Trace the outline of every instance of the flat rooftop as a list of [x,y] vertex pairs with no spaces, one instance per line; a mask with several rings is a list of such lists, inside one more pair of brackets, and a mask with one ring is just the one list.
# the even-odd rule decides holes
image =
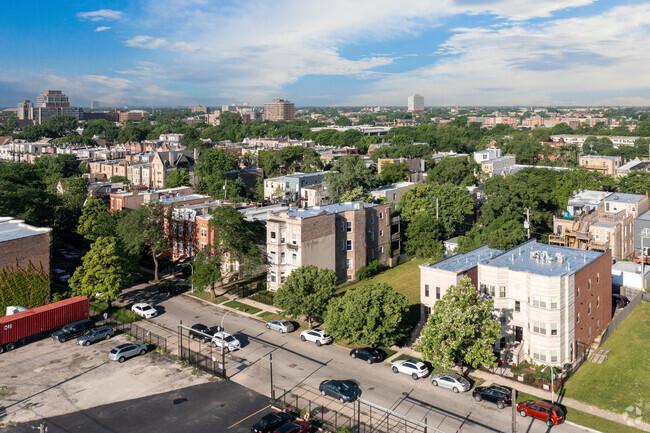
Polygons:
[[643,195],[636,194],[620,193],[613,193],[603,200],[606,202],[612,202],[635,203],[645,196]]
[[404,182],[400,182],[392,184],[382,186],[371,190],[371,192],[378,191],[386,191],[400,188],[409,187],[410,187],[416,184],[413,182],[402,181]]
[[611,192],[598,191],[588,190],[581,190],[573,196],[568,200],[568,205],[583,204],[598,204],[602,202],[607,197],[613,193]]
[[195,200],[200,199],[206,199],[208,200],[212,198],[211,196],[195,194],[185,195],[187,196],[164,197],[159,200],[159,201],[164,204],[181,203],[187,201]]
[[428,267],[457,273],[464,272],[478,265],[479,262],[483,263],[504,253],[504,251],[490,248],[486,244],[473,250],[455,255],[432,264],[426,263],[420,266],[421,268]]
[[360,203],[363,204],[363,208],[368,208],[378,206],[377,204],[370,203],[366,203],[362,201],[351,202],[337,203],[324,206],[318,206],[295,209],[289,209],[285,211],[277,212],[278,215],[285,213],[290,218],[307,218],[327,214],[334,214],[342,212],[355,210],[355,205]]
[[537,243],[536,239],[532,239],[483,264],[487,266],[506,268],[513,271],[525,272],[546,276],[553,276],[572,275],[606,253],[603,253]]
[[0,242],[4,242],[19,239],[40,235],[44,233],[51,232],[52,228],[42,227],[37,227],[27,224],[22,220],[18,220],[12,217],[0,217]]

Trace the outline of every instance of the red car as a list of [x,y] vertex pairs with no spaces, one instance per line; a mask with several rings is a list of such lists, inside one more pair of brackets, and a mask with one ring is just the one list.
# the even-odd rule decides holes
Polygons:
[[532,401],[528,400],[520,403],[516,408],[522,417],[530,416],[533,418],[544,421],[548,427],[552,427],[554,425],[559,425],[565,421],[564,415],[560,407],[551,403],[544,401]]
[[308,433],[312,431],[312,426],[310,423],[303,421],[293,421],[295,422],[288,423],[281,426],[274,431],[274,433]]

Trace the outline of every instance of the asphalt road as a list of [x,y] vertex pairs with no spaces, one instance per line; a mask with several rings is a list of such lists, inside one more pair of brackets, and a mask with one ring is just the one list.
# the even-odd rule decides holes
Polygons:
[[208,432],[248,433],[252,424],[259,418],[270,411],[268,397],[254,392],[231,381],[215,381],[178,390],[122,402],[104,405],[56,417],[4,427],[4,433],[24,433],[37,431],[41,422],[45,421],[49,433],[77,432],[114,433],[118,432],[139,433],[163,432],[167,433]]
[[[361,387],[364,399],[419,421],[427,420],[427,424],[447,433],[456,432],[459,428],[464,432],[511,432],[511,409],[498,410],[494,404],[484,402],[478,403],[471,397],[471,392],[458,394],[446,389],[434,388],[427,378],[415,381],[405,374],[394,374],[387,363],[369,365],[365,362],[349,358],[349,350],[335,345],[318,347],[312,343],[300,341],[298,333],[283,334],[265,329],[264,322],[238,314],[231,313],[224,319],[224,329],[235,336],[242,342],[242,349],[228,356],[227,372],[230,379],[261,394],[270,395],[270,375],[268,355],[273,352],[273,381],[276,388],[276,397],[280,397],[285,389],[289,397],[306,394],[316,396],[319,383],[327,379],[349,379],[357,381]],[[163,313],[152,321],[175,330],[180,321],[189,326],[195,323],[202,323],[208,326],[220,325],[226,310],[183,295],[167,299],[157,294],[154,289],[138,286],[122,296],[130,301],[148,301],[157,306]],[[548,428],[543,422],[517,416],[518,429],[528,433],[547,432]],[[554,432],[586,432],[584,428],[569,424],[553,427]]]

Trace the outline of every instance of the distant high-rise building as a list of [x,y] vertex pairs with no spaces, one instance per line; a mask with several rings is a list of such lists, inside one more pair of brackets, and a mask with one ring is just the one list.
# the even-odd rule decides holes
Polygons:
[[36,107],[43,108],[57,108],[70,107],[69,98],[59,90],[44,90],[43,93],[37,96],[37,102]]
[[424,97],[418,94],[415,94],[408,97],[408,111],[423,111],[424,109]]
[[91,105],[90,108],[93,109],[98,109],[100,105],[99,101],[91,101]]
[[272,103],[268,103],[264,104],[264,119],[272,121],[289,121],[294,119],[295,115],[295,109],[294,104],[287,100],[281,99],[275,99]]
[[18,119],[23,120],[33,120],[33,107],[30,100],[24,100],[18,104],[17,109],[17,115]]
[[37,102],[34,111],[33,119],[35,124],[43,124],[47,118],[58,115],[65,115],[75,117],[76,119],[80,119],[82,111],[80,108],[70,106],[68,97],[59,90],[45,90],[43,93],[37,96]]
[[194,113],[202,113],[206,114],[210,113],[210,109],[207,107],[201,106],[199,103],[199,105],[191,107],[191,112]]

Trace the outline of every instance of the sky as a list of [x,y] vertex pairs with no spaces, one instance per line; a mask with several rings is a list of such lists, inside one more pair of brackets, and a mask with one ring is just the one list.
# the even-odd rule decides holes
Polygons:
[[99,101],[102,106],[132,106],[219,105],[231,103],[259,105],[277,98],[289,99],[298,106],[406,106],[409,94],[422,94],[426,106],[549,105],[625,105],[650,106],[650,2],[643,0],[325,0],[314,1],[272,0],[227,1],[223,0],[33,0],[29,2],[5,2],[0,19],[0,107],[14,107],[23,99],[33,100],[45,89],[63,90],[74,106],[89,106],[91,101]]

